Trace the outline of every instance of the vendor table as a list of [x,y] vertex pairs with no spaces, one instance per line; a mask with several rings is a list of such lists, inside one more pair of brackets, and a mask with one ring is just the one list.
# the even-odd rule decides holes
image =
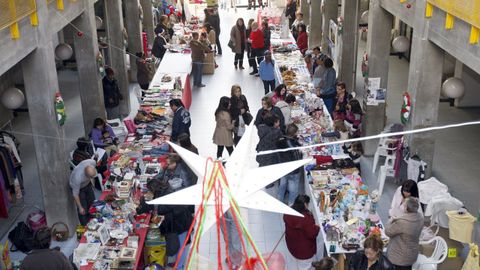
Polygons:
[[[142,261],[143,255],[143,249],[148,230],[148,226],[150,222],[151,215],[146,213],[146,216],[142,223],[135,223],[134,225],[135,227],[139,226],[141,227],[135,230],[136,236],[137,234],[139,238],[138,245],[138,249],[137,249],[135,265],[133,269],[138,269]],[[107,190],[102,193],[99,200],[103,200],[108,195],[114,192],[111,190]],[[88,270],[93,269],[94,263],[92,262],[85,266],[81,266],[80,270]],[[83,235],[79,243],[87,243],[85,235]],[[128,236],[124,241],[123,245],[127,247]],[[135,196],[141,196],[140,192],[137,192]]]

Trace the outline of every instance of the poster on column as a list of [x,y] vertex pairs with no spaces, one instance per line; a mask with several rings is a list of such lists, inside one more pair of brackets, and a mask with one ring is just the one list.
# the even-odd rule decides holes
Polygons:
[[367,105],[376,106],[380,103],[385,103],[386,97],[386,89],[380,87],[381,79],[381,78],[377,77],[379,78],[368,78],[368,84],[366,93],[366,97]]

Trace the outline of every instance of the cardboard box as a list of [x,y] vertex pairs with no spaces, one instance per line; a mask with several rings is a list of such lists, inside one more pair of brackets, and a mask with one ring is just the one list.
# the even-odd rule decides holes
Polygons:
[[214,53],[212,52],[208,53],[206,53],[206,56],[204,60],[203,70],[203,74],[211,75],[214,74],[215,70],[215,60]]

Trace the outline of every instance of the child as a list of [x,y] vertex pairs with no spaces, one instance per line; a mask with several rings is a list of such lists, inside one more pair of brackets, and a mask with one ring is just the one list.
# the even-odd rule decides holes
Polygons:
[[275,77],[274,66],[274,62],[272,59],[271,53],[272,52],[268,51],[265,54],[265,59],[260,63],[259,68],[259,75],[262,80],[264,85],[265,94],[266,96],[269,92],[274,90],[275,86]]
[[109,145],[113,145],[113,138],[111,137],[109,132],[107,131],[109,130],[104,130],[102,134],[102,142],[105,144]]
[[117,143],[117,139],[113,139],[110,134],[108,130],[103,130],[102,135],[102,142],[106,145],[104,148],[104,149],[109,157],[110,157],[115,154],[118,150],[116,145]]

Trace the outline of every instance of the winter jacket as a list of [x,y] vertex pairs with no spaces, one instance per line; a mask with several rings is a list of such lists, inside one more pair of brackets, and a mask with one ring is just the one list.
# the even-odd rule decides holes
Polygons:
[[257,128],[262,124],[264,123],[264,118],[267,113],[271,113],[276,116],[280,119],[280,124],[281,130],[285,130],[285,123],[282,111],[277,107],[276,106],[272,106],[270,110],[266,110],[262,108],[258,110],[255,120],[254,124],[258,127]]
[[218,14],[214,14],[206,17],[206,22],[208,22],[213,28],[214,29],[217,36],[220,35],[221,28],[220,27],[220,18]]
[[[235,120],[235,126],[237,127],[239,123],[239,117],[241,114],[241,108],[245,109],[245,114],[250,111],[249,110],[248,101],[244,95],[239,96],[241,97],[232,96],[231,99],[230,113],[231,115],[232,121]],[[244,120],[245,122],[245,117]]]
[[[279,152],[278,154],[279,158],[279,162],[284,163],[298,160],[302,159],[302,153],[298,150],[289,150],[291,151],[283,152]],[[278,140],[276,144],[277,145],[277,149],[283,149],[302,146],[301,145],[297,139],[290,137],[284,136]],[[288,175],[291,175],[300,173],[302,169],[302,167],[300,167],[295,170],[289,173]]]
[[251,48],[254,49],[262,49],[265,47],[264,40],[264,36],[262,30],[258,29],[255,31],[252,30],[250,34],[251,44]]
[[232,50],[233,52],[239,54],[243,52],[247,47],[246,41],[247,37],[246,31],[244,27],[242,29],[240,28],[236,25],[234,25],[231,30],[230,35],[230,40],[232,40],[233,41],[235,45],[233,49]]
[[213,143],[220,146],[233,146],[233,133],[234,125],[231,118],[230,113],[226,111],[219,111],[215,117],[216,121],[216,125],[213,136]]
[[394,270],[394,267],[390,261],[382,254],[378,255],[380,256],[376,263],[374,264],[369,268],[368,267],[368,260],[364,253],[364,250],[358,250],[352,257],[349,263],[348,270]]
[[202,43],[202,42],[196,40],[192,40],[190,43],[191,51],[191,55],[192,61],[197,62],[203,62],[205,58],[205,53],[210,50],[209,49],[209,48],[203,44]]
[[292,3],[291,4],[286,6],[285,15],[286,17],[292,19],[290,20],[294,20],[296,16],[296,9],[297,11],[296,1],[292,1]]
[[411,266],[417,259],[419,251],[419,239],[424,223],[424,219],[422,214],[417,212],[415,213],[406,213],[402,216],[391,221],[386,227],[385,234],[390,237],[390,239],[387,251],[387,258],[394,264],[400,266]]
[[180,107],[175,111],[172,126],[172,130],[171,141],[177,141],[178,134],[179,135],[183,133],[186,133],[190,135],[190,133],[189,129],[191,125],[191,121],[190,114],[184,107]]
[[[258,125],[258,130],[259,142],[255,150],[258,152],[269,150],[275,150],[277,147],[276,143],[283,135],[281,130],[277,128],[271,127],[264,124]],[[274,164],[279,163],[278,156],[277,154],[269,154],[265,155],[261,155],[256,157],[257,162],[258,162],[260,167]]]
[[104,103],[106,108],[113,108],[118,106],[121,99],[122,100],[123,98],[121,94],[120,95],[120,90],[116,79],[111,80],[106,76],[105,76],[102,81],[103,86],[104,98]]
[[271,63],[267,63],[266,60],[264,60],[260,63],[259,68],[259,74],[260,78],[264,81],[271,81],[275,80],[275,73],[274,67],[274,63],[273,59]]
[[152,54],[157,58],[161,59],[163,58],[165,54],[167,49],[164,47],[167,43],[166,39],[162,36],[156,36],[153,43],[152,48]]
[[335,98],[336,94],[336,72],[334,68],[327,68],[324,72],[323,84],[321,88],[321,97],[325,99],[334,98]]
[[270,40],[271,36],[271,32],[269,28],[266,28],[262,30],[264,38],[264,49],[266,50],[270,50],[271,43]]
[[308,34],[305,32],[300,32],[297,39],[297,46],[303,55],[305,53],[308,48]]
[[291,113],[291,109],[289,104],[282,100],[279,100],[275,105],[275,107],[279,108],[281,111],[284,118],[285,126],[288,126],[291,122],[292,124]]
[[315,255],[317,250],[316,239],[319,233],[320,227],[315,225],[315,221],[312,213],[308,211],[302,213],[305,217],[301,217],[289,215],[284,215],[283,219],[285,223],[285,239],[287,247],[289,251],[296,259],[303,260],[310,259]]
[[60,251],[56,249],[37,249],[39,250],[34,250],[27,255],[21,264],[20,267],[21,270],[42,270],[46,269],[53,270],[72,270],[74,269],[73,265],[69,262],[68,258]]
[[148,85],[150,83],[149,78],[149,74],[150,72],[144,59],[137,59],[137,81],[139,85],[143,85],[147,84]]

